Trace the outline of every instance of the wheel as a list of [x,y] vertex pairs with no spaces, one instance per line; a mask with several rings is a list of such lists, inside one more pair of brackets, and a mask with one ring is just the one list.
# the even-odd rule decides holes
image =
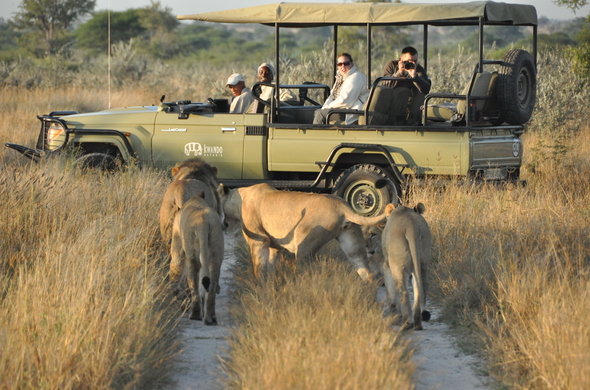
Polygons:
[[75,165],[82,170],[97,169],[105,171],[116,171],[121,169],[122,164],[120,159],[113,156],[109,154],[103,153],[90,153],[81,156],[75,160]]
[[512,49],[506,55],[504,59],[504,64],[500,67],[499,74],[499,83],[497,91],[497,96],[501,107],[502,117],[505,122],[516,125],[521,125],[527,122],[531,117],[534,107],[536,99],[536,72],[533,57],[527,51],[519,49]]
[[[383,212],[385,207],[389,203],[399,203],[399,187],[395,181],[382,169],[374,165],[366,164],[360,164],[353,166],[342,172],[335,182],[333,193],[339,196],[349,203],[353,210],[360,215],[369,216],[377,215]],[[378,181],[383,184],[376,185]]]

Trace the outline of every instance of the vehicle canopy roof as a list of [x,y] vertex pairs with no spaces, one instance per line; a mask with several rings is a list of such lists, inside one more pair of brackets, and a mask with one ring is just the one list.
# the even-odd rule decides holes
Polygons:
[[178,16],[179,20],[194,20],[221,23],[254,23],[285,27],[310,27],[328,25],[391,25],[418,24],[441,25],[478,25],[481,21],[485,24],[524,25],[537,26],[537,14],[534,6],[490,1],[474,1],[463,3],[448,3],[444,4],[432,3],[411,4],[405,3],[279,3],[222,11]]

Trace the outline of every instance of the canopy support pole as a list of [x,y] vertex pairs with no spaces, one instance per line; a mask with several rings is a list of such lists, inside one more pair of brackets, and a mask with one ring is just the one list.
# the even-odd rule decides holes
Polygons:
[[279,50],[280,44],[279,31],[279,27],[278,23],[275,23],[275,75],[275,79],[276,87],[274,91],[275,93],[275,98],[276,106],[271,99],[271,122],[273,123],[277,122],[278,118],[278,108],[280,100],[280,93],[279,89],[280,81],[280,73]]
[[427,74],[428,72],[428,25],[424,23],[423,43],[423,66]]
[[484,30],[483,18],[481,16],[479,19],[479,59],[478,72],[483,72],[483,60],[484,44],[484,40],[483,36]]
[[338,46],[338,26],[334,24],[333,35],[334,40],[333,49],[333,68],[332,81],[334,80],[336,76],[337,69],[336,62],[337,64],[338,50],[337,52]]
[[367,23],[367,33],[366,31],[367,37],[367,82],[368,84],[367,86],[370,90],[371,86],[371,55],[372,37],[371,35],[372,31],[371,24]]

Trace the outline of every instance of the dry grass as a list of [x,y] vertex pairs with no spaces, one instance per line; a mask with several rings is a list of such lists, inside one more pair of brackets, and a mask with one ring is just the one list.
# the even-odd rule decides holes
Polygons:
[[[443,190],[433,185],[417,188],[412,202],[423,201],[428,207],[426,217],[430,222],[436,242],[434,294],[444,307],[447,318],[470,328],[483,340],[490,363],[490,370],[500,381],[512,387],[547,389],[582,389],[590,387],[590,353],[587,348],[590,343],[590,334],[584,322],[590,312],[587,293],[590,280],[590,223],[590,185],[586,178],[590,175],[589,141],[590,129],[585,127],[582,131],[565,135],[564,152],[559,160],[549,159],[536,166],[535,172],[525,172],[528,186],[512,188],[448,186]],[[542,136],[528,135],[526,141],[528,147],[537,142],[551,142],[539,139],[551,135],[547,133]]]
[[[148,388],[156,376],[165,377],[170,357],[175,352],[174,333],[178,313],[166,305],[164,255],[157,241],[156,213],[167,180],[159,173],[133,170],[115,176],[79,175],[57,161],[43,167],[31,165],[16,152],[3,148],[0,152],[0,254],[0,388]],[[565,106],[554,102],[570,102],[572,78],[578,87],[586,85],[549,56],[541,57],[540,66],[557,70],[539,75],[539,107],[526,135],[523,176],[529,185],[509,189],[481,186],[424,184],[415,188],[409,203],[424,202],[436,242],[432,285],[434,298],[442,305],[446,319],[468,327],[480,340],[492,374],[509,387],[543,389],[582,389],[590,387],[590,334],[583,321],[589,316],[590,202],[590,132],[583,104]],[[237,318],[241,321],[231,341],[232,355],[228,365],[232,388],[407,388],[412,369],[406,348],[375,306],[373,287],[360,284],[344,266],[321,260],[313,273],[305,266],[281,284],[247,288],[241,297],[244,306]],[[0,141],[33,145],[40,125],[34,115],[62,109],[89,111],[107,108],[108,100],[103,89],[72,87],[53,90],[2,87],[3,104],[0,108]],[[212,76],[200,71],[192,88],[195,100],[224,95],[223,80],[230,71],[226,68]],[[129,86],[113,92],[112,106],[154,103],[161,93],[157,89]],[[301,79],[318,65],[310,62],[292,70]],[[574,101],[588,101],[588,88],[577,88]],[[187,98],[179,88],[170,100]],[[436,83],[436,61],[431,74]]]
[[246,276],[237,285],[239,299],[234,310],[239,323],[230,340],[231,356],[225,366],[229,379],[228,387],[238,389],[413,389],[411,378],[414,370],[407,342],[391,325],[391,318],[383,318],[381,307],[375,302],[376,286],[363,283],[353,270],[333,255],[328,255],[310,264],[281,267],[273,280],[257,284]]
[[163,188],[165,182],[162,175],[149,172],[129,172],[116,176],[84,175],[63,169],[56,162],[42,168],[30,167],[0,170],[0,195],[3,200],[0,206],[0,251],[3,255],[0,272],[0,388],[41,389],[86,389],[144,387],[165,374],[166,364],[176,349],[172,331],[178,314],[168,303],[165,286],[164,259],[157,243],[157,227],[155,213],[160,196],[154,189]]

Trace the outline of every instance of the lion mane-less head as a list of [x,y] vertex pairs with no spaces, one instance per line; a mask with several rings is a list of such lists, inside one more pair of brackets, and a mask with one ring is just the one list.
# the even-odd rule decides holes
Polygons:
[[200,158],[192,158],[178,163],[171,169],[171,173],[174,180],[191,179],[201,180],[205,179],[216,178],[217,174],[217,168],[209,164]]

